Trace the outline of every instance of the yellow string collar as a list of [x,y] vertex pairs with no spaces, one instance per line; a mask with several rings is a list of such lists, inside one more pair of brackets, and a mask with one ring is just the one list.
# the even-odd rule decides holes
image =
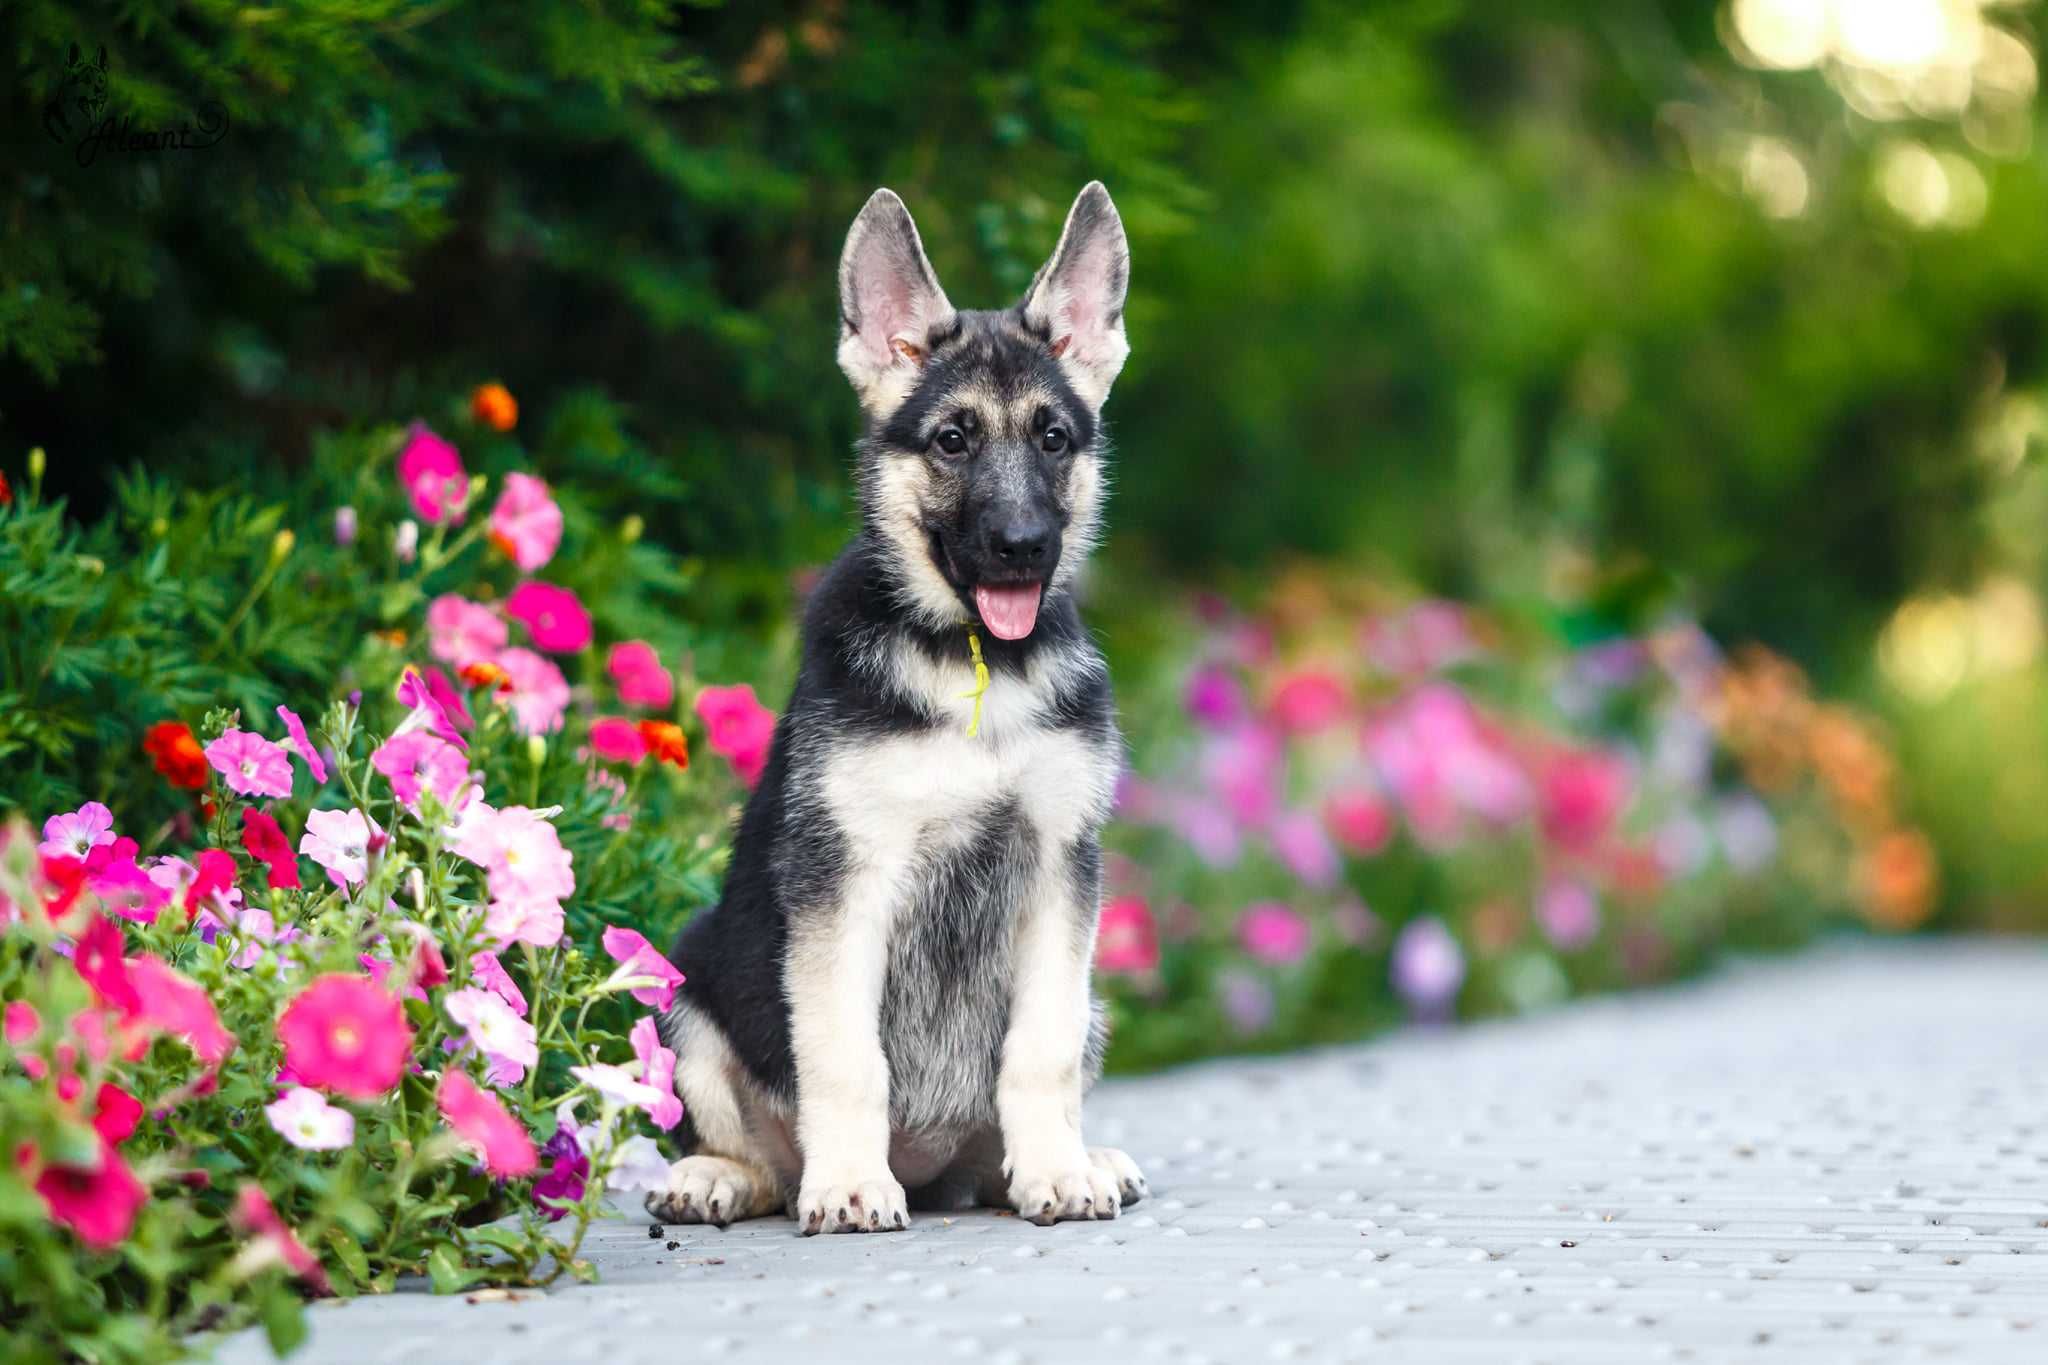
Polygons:
[[977,738],[982,712],[983,700],[990,683],[990,673],[984,661],[981,643],[978,635],[971,623],[965,623],[975,678],[975,687],[970,691],[960,695],[964,698],[971,698],[974,703],[971,718],[965,733],[968,738]]

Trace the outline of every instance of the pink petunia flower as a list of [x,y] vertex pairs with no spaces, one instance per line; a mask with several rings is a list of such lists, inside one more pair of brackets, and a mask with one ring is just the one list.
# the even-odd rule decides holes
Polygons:
[[241,795],[287,798],[291,795],[292,773],[287,750],[256,734],[232,728],[204,748],[208,761],[230,789]]
[[659,950],[637,931],[613,925],[605,930],[601,940],[605,951],[622,965],[614,978],[649,977],[656,979],[651,983],[634,987],[629,994],[640,1004],[665,1011],[672,1006],[676,987],[684,983],[686,978]]
[[523,647],[511,647],[500,652],[494,660],[506,675],[510,689],[507,699],[513,713],[515,728],[526,735],[553,733],[560,728],[570,700],[570,689],[559,668],[540,654]]
[[591,749],[602,760],[636,765],[645,759],[647,748],[645,740],[632,720],[620,717],[601,717],[591,724],[589,735]]
[[662,1044],[655,1019],[647,1015],[636,1022],[630,1032],[630,1039],[641,1068],[641,1079],[659,1093],[662,1098],[646,1108],[650,1120],[663,1131],[673,1129],[683,1116],[683,1105],[675,1090],[676,1054]]
[[248,906],[234,913],[229,923],[232,932],[241,945],[229,964],[239,970],[248,970],[263,961],[269,951],[293,941],[301,936],[301,931],[289,925],[280,931],[270,911],[257,906]]
[[1222,731],[1233,729],[1246,717],[1247,705],[1243,687],[1234,674],[1220,666],[1204,665],[1191,674],[1185,693],[1185,706],[1191,717],[1208,729]]
[[550,947],[560,942],[565,928],[565,914],[559,902],[542,899],[495,899],[490,903],[485,920],[485,933],[498,948],[522,942],[539,947]]
[[1387,804],[1375,793],[1358,787],[1336,789],[1325,799],[1322,816],[1329,834],[1345,848],[1362,856],[1371,857],[1383,852],[1391,842],[1394,831],[1393,815]]
[[[136,1177],[113,1145],[102,1138],[91,1165],[49,1164],[33,1174],[33,1185],[52,1220],[70,1228],[83,1244],[94,1250],[108,1250],[126,1241],[138,1213],[149,1197],[147,1189]],[[33,1156],[33,1146],[24,1149]]]
[[398,475],[419,518],[430,524],[461,521],[465,515],[470,483],[456,448],[421,422],[414,422],[398,457]]
[[1268,830],[1268,837],[1278,858],[1301,883],[1314,889],[1328,889],[1339,879],[1341,868],[1337,854],[1316,817],[1307,811],[1288,810],[1275,816]]
[[312,859],[324,869],[335,885],[345,887],[363,882],[367,878],[369,851],[372,837],[382,831],[359,810],[317,810],[309,812],[298,852]]
[[418,730],[393,736],[371,754],[372,765],[389,780],[394,796],[407,808],[416,811],[422,794],[430,791],[443,806],[450,806],[471,780],[466,761],[459,750],[434,735]]
[[105,909],[122,918],[141,923],[153,923],[161,909],[169,902],[171,894],[157,879],[138,865],[131,854],[115,857],[102,855],[133,841],[119,840],[115,844],[97,846],[87,863],[86,888]]
[[759,702],[751,685],[707,686],[699,692],[694,708],[707,727],[707,741],[711,749],[727,758],[750,788],[758,785],[770,749],[776,721],[775,714]]
[[414,1039],[398,1001],[366,977],[333,972],[319,977],[295,997],[280,1016],[277,1031],[288,1065],[302,1083],[353,1098],[375,1099],[389,1092],[400,1080]]
[[666,710],[674,703],[674,677],[662,666],[654,648],[646,642],[635,640],[614,645],[608,655],[607,669],[617,688],[620,701],[626,705]]
[[106,805],[98,802],[87,802],[74,812],[50,817],[43,826],[43,839],[38,848],[39,855],[45,857],[68,857],[83,861],[94,847],[112,843],[114,839],[112,813]]
[[238,1040],[221,1025],[213,1003],[203,988],[155,957],[144,954],[128,963],[128,975],[136,999],[133,1020],[146,1028],[181,1041],[208,1067],[217,1068],[233,1049]]
[[[484,868],[494,911],[505,905],[508,918],[520,922],[551,909],[559,920],[559,902],[574,892],[573,855],[561,846],[558,833],[545,817],[527,807],[517,806],[494,811],[483,805],[481,812],[466,810],[450,849]],[[516,937],[548,947],[555,939],[542,940],[521,934]]]
[[1107,901],[1102,907],[1096,942],[1095,965],[1101,971],[1123,974],[1143,974],[1155,970],[1161,960],[1156,924],[1144,899],[1138,896],[1120,896]]
[[474,721],[464,697],[440,667],[428,666],[420,671],[430,698],[437,703],[458,732],[465,732],[473,728]]
[[553,653],[575,653],[588,646],[592,637],[591,619],[575,594],[566,588],[530,579],[516,587],[505,603],[507,614],[525,627],[537,648]]
[[1250,906],[1239,920],[1239,939],[1246,952],[1260,962],[1273,966],[1293,965],[1307,955],[1310,944],[1310,929],[1307,919],[1291,907],[1275,902],[1264,902]]
[[426,616],[430,652],[437,658],[458,670],[472,663],[489,658],[507,644],[508,626],[499,615],[487,607],[454,594],[445,594],[435,598],[429,605]]
[[240,898],[237,887],[238,869],[231,854],[221,849],[206,849],[199,853],[194,876],[185,893],[183,905],[189,918],[195,918],[205,911],[221,908]]
[[351,1146],[354,1137],[355,1119],[349,1112],[331,1104],[315,1090],[300,1086],[288,1090],[282,1098],[264,1107],[267,1122],[291,1145],[302,1150],[337,1150]]
[[542,479],[521,473],[508,474],[489,520],[490,539],[522,572],[531,573],[544,566],[555,554],[563,533],[563,514]]
[[447,993],[441,1002],[450,1019],[465,1030],[469,1041],[485,1056],[489,1068],[487,1079],[497,1085],[515,1084],[524,1079],[527,1068],[539,1064],[536,1027],[515,1013],[501,997],[488,989],[472,987]]
[[1628,800],[1630,776],[1627,764],[1620,758],[1594,750],[1567,751],[1544,766],[1540,779],[1541,819],[1544,833],[1554,844],[1572,853],[1589,853],[1606,839]]
[[263,1189],[253,1181],[239,1186],[229,1217],[231,1227],[250,1236],[258,1254],[282,1264],[318,1293],[328,1293],[329,1283],[321,1263],[284,1221]]
[[1275,722],[1287,734],[1298,735],[1313,734],[1329,728],[1341,720],[1348,705],[1348,695],[1342,680],[1327,671],[1311,669],[1291,674],[1282,680],[1273,695],[1269,708]]
[[272,889],[299,889],[302,885],[296,859],[290,844],[275,818],[251,806],[243,809],[243,846],[253,858],[265,864],[268,870],[268,886]]
[[117,923],[96,914],[76,941],[72,954],[72,966],[100,1004],[126,1015],[134,1013],[140,1004],[125,953],[125,939]]
[[528,1013],[528,1003],[516,982],[506,971],[496,953],[482,950],[472,955],[470,962],[472,977],[482,988],[495,994],[522,1017]]
[[[455,718],[446,703],[446,698],[454,693],[441,674],[442,691],[437,692],[420,670],[408,666],[403,670],[396,688],[396,699],[410,712],[394,734],[393,738],[420,729],[429,730],[436,738],[460,750],[468,747]],[[465,709],[462,720],[469,720]]]
[[307,766],[316,783],[323,784],[329,779],[325,763],[311,742],[301,718],[286,706],[278,705],[276,712],[285,725],[287,732],[287,742]]
[[662,1100],[662,1093],[635,1075],[635,1068],[603,1063],[568,1068],[572,1077],[588,1085],[603,1099],[613,1104],[649,1111]]
[[1536,917],[1545,934],[1555,946],[1568,952],[1583,948],[1598,935],[1601,917],[1598,901],[1593,892],[1580,882],[1565,878],[1554,878],[1543,887],[1537,898]]
[[437,1095],[437,1106],[457,1134],[479,1151],[490,1174],[502,1177],[516,1177],[531,1174],[538,1166],[538,1155],[525,1129],[508,1113],[498,1099],[480,1087],[462,1072],[452,1069],[444,1073]]

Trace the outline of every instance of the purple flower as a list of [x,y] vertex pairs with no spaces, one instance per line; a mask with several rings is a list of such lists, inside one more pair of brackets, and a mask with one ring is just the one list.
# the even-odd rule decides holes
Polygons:
[[337,545],[345,548],[353,545],[357,537],[358,525],[358,518],[355,508],[345,505],[336,509],[334,517],[334,539]]
[[1411,921],[1403,928],[1393,947],[1390,974],[1394,987],[1417,1014],[1432,1016],[1447,1015],[1466,974],[1465,960],[1458,943],[1439,918],[1428,916]]
[[1257,1034],[1271,1023],[1274,1008],[1272,993],[1265,983],[1249,972],[1229,969],[1219,975],[1217,986],[1220,1004],[1226,1017],[1235,1031],[1242,1035]]
[[584,1196],[591,1165],[577,1142],[572,1123],[561,1121],[554,1136],[541,1148],[540,1157],[549,1167],[533,1184],[533,1197],[536,1205],[550,1221],[562,1219],[568,1211],[565,1207],[552,1206],[549,1201],[558,1200],[570,1205],[580,1203]]

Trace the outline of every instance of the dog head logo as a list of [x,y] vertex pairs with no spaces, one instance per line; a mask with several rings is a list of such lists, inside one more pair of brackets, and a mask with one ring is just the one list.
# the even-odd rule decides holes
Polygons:
[[1128,281],[1128,246],[1121,219],[1099,181],[1080,191],[1056,247],[1021,300],[1005,310],[957,310],[946,297],[904,203],[891,190],[877,190],[851,226],[840,265],[841,336],[837,356],[869,419],[861,466],[862,513],[889,553],[906,604],[936,629],[978,618],[997,637],[1012,641],[1030,635],[1045,596],[1065,590],[1098,535],[1106,448],[1099,414],[1129,351],[1123,317]]
[[63,79],[56,94],[44,108],[43,122],[46,132],[57,142],[69,142],[102,121],[107,107],[109,64],[106,48],[101,45],[95,58],[88,61],[74,43],[70,49]]

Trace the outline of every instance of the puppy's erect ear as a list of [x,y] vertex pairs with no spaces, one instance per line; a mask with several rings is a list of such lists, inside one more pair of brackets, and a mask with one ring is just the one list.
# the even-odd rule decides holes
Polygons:
[[1078,395],[1092,407],[1100,409],[1129,352],[1123,320],[1129,273],[1128,244],[1120,217],[1105,187],[1098,181],[1085,186],[1074,202],[1053,255],[1040,270],[1021,305],[1026,321],[1050,333],[1050,347]]
[[885,188],[876,190],[855,220],[844,245],[839,273],[842,334],[837,356],[865,408],[878,416],[894,409],[915,387],[924,364],[931,330],[951,324],[955,314],[924,252],[914,222],[898,195]]

